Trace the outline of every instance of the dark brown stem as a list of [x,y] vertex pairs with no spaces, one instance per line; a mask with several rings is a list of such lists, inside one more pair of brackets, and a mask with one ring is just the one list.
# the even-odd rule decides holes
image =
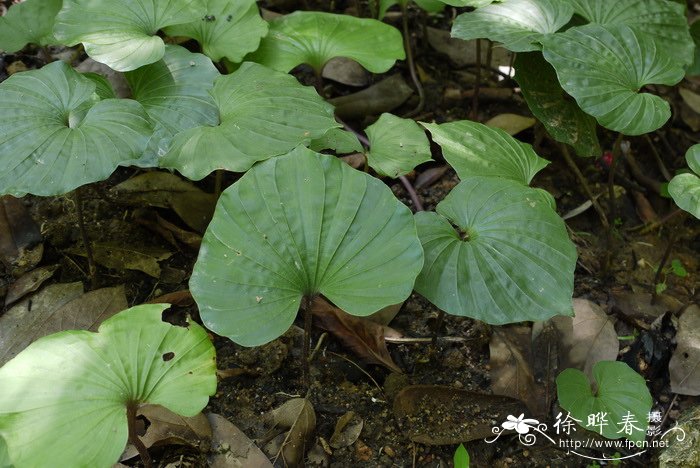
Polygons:
[[660,280],[663,273],[664,268],[670,256],[673,247],[678,236],[675,234],[675,230],[671,229],[669,237],[667,247],[658,266],[657,270],[654,277],[652,294],[651,299],[651,304],[655,305],[657,301],[658,295],[656,286],[658,285]]
[[655,159],[657,163],[657,165],[666,181],[670,181],[672,177],[669,172],[663,161],[659,152],[648,134],[644,135],[645,140],[650,148]]
[[78,220],[79,229],[81,234],[82,240],[85,247],[89,273],[91,289],[95,290],[97,286],[96,267],[93,254],[92,245],[86,230],[84,222],[84,215],[82,202],[83,202],[81,194],[81,188],[79,188],[74,191],[74,201],[76,208],[76,212]]
[[129,403],[127,406],[128,439],[128,440],[137,450],[143,462],[145,468],[152,468],[153,466],[152,460],[147,449],[137,434],[136,427],[136,413],[139,406],[135,403]]
[[310,339],[312,324],[311,299],[306,296],[302,298],[300,309],[304,317],[304,338],[302,350],[303,380],[304,384],[307,389],[310,387],[309,357],[310,343]]
[[604,211],[597,201],[590,189],[584,176],[576,164],[571,155],[568,148],[564,143],[559,145],[562,154],[564,157],[567,163],[574,173],[579,181],[586,195],[591,201],[592,205],[598,214],[605,229],[608,229],[609,222]]
[[617,216],[617,208],[615,199],[614,184],[615,174],[617,166],[617,162],[619,159],[621,152],[621,146],[623,134],[619,133],[614,143],[612,155],[612,160],[609,168],[608,181],[609,212],[613,225]]
[[481,39],[476,39],[476,75],[473,94],[472,99],[472,107],[470,115],[472,120],[478,120],[478,100],[480,87],[481,75]]
[[437,337],[440,329],[444,321],[445,316],[445,312],[441,310],[440,309],[437,319],[436,324],[433,331],[432,342],[433,343],[431,343],[433,347],[436,345],[437,341]]
[[425,93],[417,73],[412,50],[408,20],[408,1],[404,4],[402,4],[402,21],[404,45],[409,69],[411,77],[419,97],[419,102],[415,108],[404,116],[405,117],[415,116],[421,112],[425,104]]

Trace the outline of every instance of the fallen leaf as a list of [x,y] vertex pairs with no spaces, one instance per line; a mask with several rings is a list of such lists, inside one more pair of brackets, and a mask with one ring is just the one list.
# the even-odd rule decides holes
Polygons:
[[0,196],[0,260],[9,272],[15,276],[19,276],[35,267],[43,257],[43,247],[40,229],[30,216],[22,200],[9,195]]
[[429,445],[450,445],[493,436],[492,428],[501,421],[505,421],[508,415],[518,415],[526,411],[522,402],[508,397],[482,394],[447,386],[429,385],[414,385],[405,388],[399,392],[394,401],[393,411],[401,428],[411,441]]
[[62,284],[56,284],[48,286],[29,298],[17,304],[0,317],[0,366],[10,360],[32,342],[44,336],[64,330],[87,330],[96,331],[100,323],[128,306],[123,286],[105,288],[85,293],[81,282]]
[[427,169],[418,176],[414,185],[416,190],[424,187],[428,187],[432,185],[436,182],[451,168],[448,164],[443,166],[435,167]]
[[[137,412],[137,416],[145,417],[148,422],[146,433],[140,438],[146,448],[162,445],[188,445],[200,449],[206,449],[211,445],[212,437],[212,429],[208,419],[204,414],[200,413],[192,417],[184,417],[177,414],[160,405],[144,405]],[[122,461],[138,456],[138,451],[132,444],[128,444],[120,459]]]
[[359,92],[352,94],[331,99],[329,101],[335,108],[336,115],[343,119],[352,119],[364,117],[366,115],[380,114],[385,112],[389,112],[404,103],[413,93],[413,89],[408,85],[400,74],[395,74]]
[[388,325],[395,317],[398,313],[402,307],[404,303],[402,301],[401,303],[387,306],[372,314],[366,317],[367,320],[374,322],[381,325]]
[[354,153],[340,157],[341,160],[346,163],[350,166],[354,168],[359,170],[365,166],[366,156],[362,153]]
[[336,423],[334,431],[329,442],[330,446],[336,449],[348,447],[356,442],[362,431],[364,424],[364,420],[353,411],[349,411],[339,418]]
[[5,306],[9,306],[22,298],[26,295],[37,290],[45,281],[52,277],[55,272],[58,268],[58,265],[51,265],[37,268],[24,274],[11,284],[8,290],[5,300]]
[[150,304],[161,303],[166,303],[177,306],[182,307],[186,307],[190,306],[194,304],[194,300],[191,294],[190,290],[186,289],[185,290],[177,291],[165,294],[152,299],[145,302]]
[[347,347],[353,352],[368,362],[384,366],[392,371],[399,373],[403,372],[393,361],[387,349],[384,337],[388,328],[366,319],[350,315],[335,307],[321,297],[317,297],[312,305],[311,309],[319,327],[330,332],[335,336]]
[[89,57],[74,68],[81,73],[95,73],[105,77],[110,84],[116,96],[120,98],[131,98],[132,94],[131,89],[123,73],[115,71],[108,66],[89,58]]
[[[142,244],[136,244],[128,245],[116,243],[93,243],[93,257],[95,262],[108,268],[119,270],[136,270],[147,274],[155,278],[159,278],[161,273],[161,268],[158,262],[171,257],[173,253],[156,246],[150,246]],[[86,256],[85,250],[67,249],[66,252],[82,256]]]
[[619,341],[611,319],[600,306],[588,300],[577,298],[573,302],[575,317],[557,316],[550,319],[558,333],[559,343],[560,369],[575,368],[583,371],[593,383],[592,369],[596,362],[607,360],[616,361],[619,350]]
[[198,232],[203,233],[212,217],[216,201],[216,196],[203,191],[191,183],[169,172],[150,171],[132,178],[112,188],[112,192],[123,202],[139,207],[146,205],[156,207],[173,209],[178,216],[190,227]]
[[[427,36],[428,42],[433,49],[442,54],[447,55],[452,62],[458,67],[476,64],[476,40],[465,41],[460,39],[452,38],[450,32],[445,30],[431,27],[427,27]],[[506,49],[502,47],[493,47],[491,50],[492,55],[491,59],[492,66],[507,66],[510,62],[511,53]],[[481,56],[483,61],[487,57],[489,48],[489,41],[481,40]]]
[[517,134],[531,127],[536,123],[536,119],[531,117],[527,117],[515,114],[505,113],[496,116],[488,120],[485,124],[486,125],[493,128],[498,128],[503,130],[512,136]]
[[676,312],[681,308],[682,304],[676,299],[671,296],[664,294],[657,296],[657,302],[652,305],[652,298],[650,293],[613,290],[612,295],[615,309],[628,317],[652,321],[659,317],[668,311]]
[[365,86],[369,83],[368,72],[354,60],[344,57],[335,57],[326,63],[323,69],[322,77],[350,86],[360,87]]
[[274,451],[274,460],[277,460],[281,455],[284,466],[294,467],[303,465],[304,455],[311,446],[312,437],[316,424],[316,415],[312,405],[306,398],[293,398],[268,413],[266,419],[272,423],[271,433],[280,433],[276,444],[274,438],[272,446],[266,446]]
[[152,231],[160,235],[173,246],[179,249],[181,243],[194,250],[199,250],[201,243],[203,237],[199,234],[185,230],[164,219],[156,212],[150,210],[143,209],[134,211],[134,220]]
[[273,466],[261,450],[238,428],[224,417],[218,414],[208,413],[207,417],[211,426],[212,432],[212,437],[211,448],[212,454],[209,458],[209,468],[272,468]]
[[490,355],[490,371],[493,394],[515,398],[525,403],[533,416],[538,417],[544,416],[547,411],[544,387],[538,384],[535,380],[532,362],[531,328],[527,326],[511,326],[494,328],[489,345]]
[[669,368],[671,391],[675,393],[694,396],[700,395],[700,307],[691,304],[679,318],[676,338],[677,346],[669,363]]

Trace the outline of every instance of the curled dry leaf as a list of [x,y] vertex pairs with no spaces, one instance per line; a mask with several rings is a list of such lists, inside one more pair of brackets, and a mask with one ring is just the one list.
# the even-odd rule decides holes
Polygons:
[[96,331],[100,323],[128,306],[123,285],[84,293],[82,282],[50,285],[31,297],[20,302],[0,317],[0,367],[38,338],[64,330],[87,330]]
[[58,268],[58,265],[51,265],[38,268],[28,272],[23,275],[10,285],[5,300],[5,306],[9,306],[22,298],[26,295],[37,290],[45,281],[52,277],[55,272]]
[[35,267],[42,258],[43,250],[42,238],[39,227],[30,216],[22,200],[8,195],[0,197],[0,262],[4,264],[6,269],[15,276],[19,276]]
[[357,441],[362,431],[364,423],[363,419],[353,411],[349,411],[339,418],[337,422],[329,443],[331,447],[338,449],[348,447]]
[[306,398],[293,398],[268,413],[267,418],[272,424],[271,433],[284,433],[280,440],[281,444],[276,451],[274,459],[281,457],[284,466],[302,466],[305,452],[312,447],[311,443],[316,424],[316,415],[312,405]]
[[402,373],[403,372],[393,361],[388,351],[384,337],[386,333],[399,334],[395,330],[363,318],[352,316],[335,307],[321,297],[317,297],[312,305],[312,312],[319,327],[330,332],[354,353],[368,362],[381,365],[394,372]]
[[672,392],[687,395],[695,396],[700,395],[700,307],[692,304],[680,317],[676,336],[677,346],[669,363],[670,382]]
[[616,361],[619,350],[619,341],[611,319],[600,306],[588,300],[577,298],[573,301],[575,317],[557,316],[550,319],[558,333],[559,339],[560,369],[575,368],[581,370],[592,380],[592,369],[596,362],[603,361]]
[[212,434],[212,440],[211,444],[212,454],[209,458],[209,464],[210,468],[270,468],[273,466],[261,450],[238,428],[224,417],[218,414],[208,413],[207,417],[211,426]]
[[[188,445],[200,449],[206,450],[212,442],[212,429],[206,416],[200,413],[192,417],[184,417],[177,414],[160,405],[145,405],[138,410],[137,415],[146,418],[149,423],[145,435],[139,437],[146,448],[161,445]],[[130,443],[119,460],[127,460],[138,455],[138,450]]]
[[508,415],[518,415],[527,411],[520,401],[508,397],[482,394],[447,386],[427,385],[415,385],[404,388],[395,398],[393,408],[394,414],[403,430],[411,441],[431,445],[447,445],[485,438],[492,435],[494,425],[506,420]]

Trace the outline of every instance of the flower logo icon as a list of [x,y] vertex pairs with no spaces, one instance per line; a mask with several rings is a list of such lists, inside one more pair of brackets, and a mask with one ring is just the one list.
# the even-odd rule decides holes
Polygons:
[[533,419],[528,419],[524,418],[524,413],[517,417],[517,418],[511,415],[507,415],[507,420],[500,425],[506,430],[514,430],[521,434],[527,434],[531,428],[536,428],[540,421]]

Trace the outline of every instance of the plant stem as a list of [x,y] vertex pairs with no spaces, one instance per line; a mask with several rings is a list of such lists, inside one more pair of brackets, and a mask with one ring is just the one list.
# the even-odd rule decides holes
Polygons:
[[401,4],[404,46],[406,53],[407,61],[411,77],[419,97],[419,102],[415,108],[404,116],[405,118],[419,114],[422,110],[425,104],[425,93],[417,73],[412,50],[410,38],[410,34],[408,20],[408,2]]
[[592,193],[585,178],[573,159],[566,145],[562,143],[559,145],[561,153],[581,184],[586,195],[591,201],[592,205],[598,214],[605,229],[608,229],[609,223],[606,214]]
[[476,39],[476,75],[472,99],[472,108],[470,114],[471,120],[477,121],[478,117],[478,100],[480,87],[481,75],[481,39]]
[[617,208],[615,200],[614,183],[614,179],[617,166],[617,162],[621,153],[621,146],[623,134],[619,133],[614,143],[612,155],[612,160],[609,168],[608,181],[609,212],[614,225],[614,222],[617,216]]
[[663,161],[659,152],[648,134],[645,134],[644,137],[651,150],[653,155],[662,174],[666,181],[670,181],[672,177],[669,172]]
[[437,319],[436,324],[433,331],[432,341],[431,343],[433,347],[437,344],[437,337],[440,329],[444,321],[445,316],[445,312],[441,310],[440,309]]
[[658,297],[656,286],[659,282],[663,273],[664,268],[670,256],[673,247],[678,236],[676,233],[676,230],[671,229],[666,249],[658,266],[654,279],[652,287],[653,287],[651,298],[651,304],[654,305],[656,304]]
[[84,222],[84,215],[82,203],[81,188],[77,188],[74,192],[74,200],[80,233],[85,247],[89,273],[91,289],[95,290],[97,286],[96,269],[91,242],[87,233]]
[[137,450],[143,462],[145,468],[152,468],[153,466],[152,460],[148,451],[136,432],[136,414],[138,405],[132,402],[127,405],[128,440]]
[[310,387],[309,356],[311,328],[312,328],[312,318],[311,305],[312,299],[304,295],[301,302],[300,309],[304,317],[304,334],[302,352],[303,381],[304,385],[307,389]]

